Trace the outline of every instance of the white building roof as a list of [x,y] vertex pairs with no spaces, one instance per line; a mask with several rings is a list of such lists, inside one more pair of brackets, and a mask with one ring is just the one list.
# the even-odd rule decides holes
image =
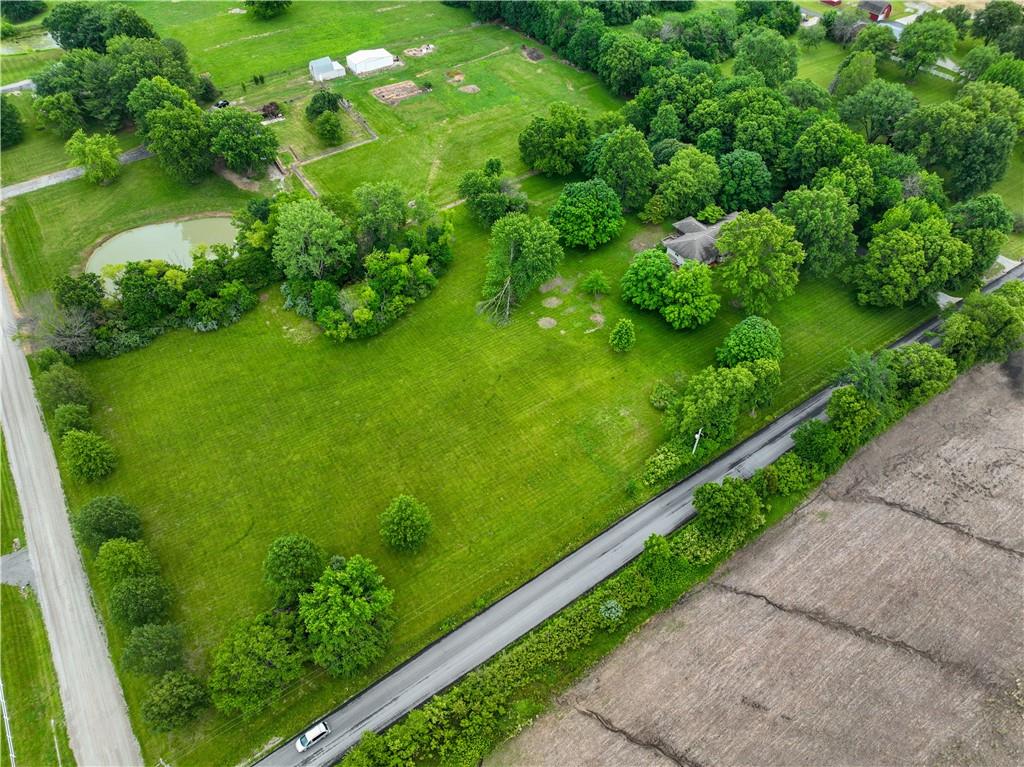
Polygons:
[[346,59],[350,67],[366,63],[374,62],[385,58],[392,61],[394,56],[385,49],[380,48],[378,49],[370,49],[360,50],[348,55]]

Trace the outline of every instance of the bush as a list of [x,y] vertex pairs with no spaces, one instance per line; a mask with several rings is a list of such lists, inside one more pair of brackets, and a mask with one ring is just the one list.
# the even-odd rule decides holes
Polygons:
[[380,516],[380,533],[383,540],[395,550],[410,552],[419,549],[431,531],[432,519],[427,507],[411,496],[403,494],[396,497]]
[[811,420],[803,424],[794,431],[793,436],[794,446],[793,451],[800,458],[816,467],[823,476],[833,473],[842,463],[844,458],[837,433],[828,424],[818,420]]
[[159,622],[166,617],[170,604],[170,591],[164,580],[155,574],[146,576],[126,578],[118,583],[111,589],[109,602],[111,613],[115,621],[126,628]]
[[183,658],[183,633],[180,627],[172,624],[144,624],[133,629],[126,642],[122,657],[124,665],[129,671],[140,674],[160,675],[177,668],[181,666]]
[[325,555],[322,549],[308,537],[298,534],[291,534],[276,538],[269,548],[263,564],[264,581],[277,597],[279,604],[290,605],[296,603],[300,593],[307,590],[322,573],[325,566]]
[[660,485],[678,472],[682,467],[688,457],[677,442],[669,442],[659,446],[653,454],[646,460],[641,482],[648,487],[655,487]]
[[580,282],[579,287],[581,292],[592,295],[596,298],[599,295],[609,295],[611,288],[608,278],[602,270],[593,270]]
[[45,347],[29,355],[29,359],[37,372],[42,373],[47,371],[57,363],[61,363],[67,366],[71,366],[72,360],[69,354],[50,347]]
[[141,536],[141,520],[136,509],[117,496],[101,496],[92,499],[72,516],[72,525],[77,538],[81,545],[91,551],[95,551],[106,541],[117,538],[137,541]]
[[137,578],[159,574],[159,566],[153,553],[143,541],[115,538],[106,541],[100,546],[95,563],[100,576],[109,587],[130,578]]
[[104,478],[112,472],[116,464],[116,456],[113,449],[105,439],[96,433],[88,431],[72,430],[64,434],[61,441],[61,451],[63,460],[74,479],[85,482],[93,482]]
[[53,419],[55,435],[60,438],[70,430],[92,431],[92,424],[88,406],[77,404],[62,404],[55,409]]
[[667,409],[678,397],[678,393],[673,386],[662,380],[659,380],[655,382],[650,395],[650,403],[656,410],[663,411]]
[[764,524],[764,518],[761,512],[762,504],[752,484],[744,480],[726,476],[721,483],[707,483],[695,489],[693,504],[697,512],[697,517],[693,524],[705,535],[727,541],[732,545],[741,541],[744,537]]
[[209,695],[202,681],[190,674],[179,671],[169,671],[150,688],[142,705],[142,713],[145,721],[155,732],[165,732],[182,727],[195,719],[209,703]]
[[0,94],[0,147],[8,149],[20,143],[24,137],[24,121],[18,109],[6,94]]
[[743,362],[765,359],[781,360],[783,356],[781,333],[770,321],[756,315],[750,315],[732,328],[716,352],[716,356],[720,364],[731,367]]
[[621,352],[625,352],[630,350],[635,344],[636,338],[635,327],[633,321],[627,318],[621,318],[617,323],[611,333],[609,338],[609,342],[614,351]]
[[37,385],[38,395],[44,409],[51,412],[63,404],[76,404],[88,407],[92,405],[92,395],[84,378],[75,370],[63,362],[58,362],[50,365],[38,378]]

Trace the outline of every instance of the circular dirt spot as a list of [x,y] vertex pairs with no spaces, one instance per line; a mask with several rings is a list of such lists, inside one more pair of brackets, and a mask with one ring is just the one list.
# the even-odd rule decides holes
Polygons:
[[546,298],[542,301],[543,306],[550,308],[555,308],[559,306],[563,303],[562,299],[555,296],[550,297]]
[[545,329],[550,329],[556,326],[557,322],[554,318],[548,317],[542,317],[537,320],[538,326]]

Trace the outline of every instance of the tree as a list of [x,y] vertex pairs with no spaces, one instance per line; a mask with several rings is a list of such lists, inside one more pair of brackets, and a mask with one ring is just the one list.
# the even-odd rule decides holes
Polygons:
[[356,249],[350,231],[340,219],[316,200],[298,200],[282,205],[277,212],[277,223],[273,238],[273,258],[288,280],[319,280],[334,275],[342,277],[348,273],[352,266]]
[[58,45],[65,50],[88,48],[100,53],[106,50],[106,31],[105,6],[100,4],[58,3],[43,20],[43,27],[47,30]]
[[657,170],[657,191],[644,213],[644,219],[654,221],[659,220],[667,216],[676,219],[694,215],[713,201],[721,187],[721,173],[714,157],[688,145],[684,145],[674,155],[668,164]]
[[590,121],[581,108],[564,102],[555,102],[550,106],[548,115],[535,117],[519,135],[519,147],[521,156],[527,167],[547,175],[562,176],[578,171],[593,139]]
[[483,290],[483,301],[480,308],[488,313],[498,322],[507,322],[512,309],[543,282],[555,275],[564,253],[558,242],[559,231],[544,220],[529,217],[522,213],[513,213],[497,221],[492,228],[490,248],[487,257],[487,270]]
[[601,270],[593,270],[579,283],[578,288],[582,293],[590,295],[595,298],[601,295],[608,295],[611,291],[611,286],[605,273]]
[[54,432],[59,439],[68,431],[75,429],[83,431],[90,431],[92,427],[91,418],[89,414],[89,408],[83,405],[71,404],[63,404],[56,408],[53,416]]
[[201,711],[209,704],[209,694],[201,680],[188,673],[180,671],[169,671],[150,687],[142,704],[142,713],[147,725],[157,732],[165,732],[182,727],[196,719]]
[[83,128],[84,122],[78,106],[70,93],[63,92],[48,96],[37,96],[33,102],[37,118],[57,135],[66,140],[77,130]]
[[814,275],[824,277],[843,274],[853,261],[857,241],[853,228],[858,216],[857,208],[851,204],[841,189],[827,184],[819,189],[809,189],[804,186],[786,193],[782,200],[775,205],[773,211],[779,219],[793,226],[797,240],[802,244],[806,255],[804,266]]
[[648,140],[652,147],[658,142],[668,139],[678,139],[682,132],[682,126],[675,108],[671,103],[664,103],[659,107],[655,116],[651,121],[648,133]]
[[821,421],[812,419],[801,424],[793,433],[794,453],[800,458],[816,467],[820,473],[826,475],[835,471],[842,464],[844,457],[837,432],[828,424]]
[[666,409],[667,424],[685,448],[692,451],[692,462],[701,462],[731,442],[735,435],[736,423],[740,413],[749,403],[755,388],[755,379],[751,372],[741,367],[731,368],[708,367],[688,379],[683,394]]
[[1012,301],[1005,290],[1007,285],[991,294],[972,293],[963,300],[960,310],[943,321],[940,350],[954,361],[961,372],[978,363],[1006,361],[1010,353],[1024,346],[1024,307]]
[[99,134],[87,135],[79,128],[65,144],[65,150],[74,164],[84,166],[86,180],[99,185],[107,185],[120,174],[121,166],[119,161],[120,147],[116,137],[111,135]]
[[664,53],[662,44],[633,35],[616,32],[609,32],[600,38],[596,70],[600,77],[616,95],[623,97],[633,96],[640,88],[645,75]]
[[798,268],[805,258],[803,247],[795,238],[795,227],[776,218],[768,209],[754,213],[741,213],[738,218],[722,227],[717,245],[725,260],[725,265],[722,269],[722,284],[732,292],[748,312],[764,314],[774,302],[793,294],[799,279]]
[[675,329],[695,328],[707,323],[713,319],[720,306],[719,296],[713,291],[710,266],[696,261],[688,260],[668,274],[661,287],[662,296],[660,310],[666,321]]
[[737,366],[750,372],[754,379],[754,386],[748,398],[748,405],[754,409],[765,407],[771,403],[781,384],[781,366],[779,360],[768,358],[741,361]]
[[977,45],[968,52],[960,66],[960,80],[967,82],[977,80],[1000,58],[1001,53],[998,47],[994,45]]
[[722,344],[716,351],[718,363],[726,366],[733,367],[743,362],[764,359],[781,360],[783,356],[781,334],[777,327],[768,320],[756,315],[751,315],[732,327]]
[[615,238],[625,224],[619,197],[600,177],[587,181],[566,184],[555,204],[549,212],[549,221],[558,231],[564,247],[584,247],[591,250]]
[[93,432],[70,430],[61,438],[61,454],[64,463],[73,477],[78,481],[87,482],[97,481],[106,477],[113,471],[116,463],[116,456],[110,444],[101,436]]
[[317,120],[324,112],[337,112],[340,108],[340,96],[336,93],[326,88],[321,88],[316,90],[305,108],[305,114],[307,119],[312,122]]
[[922,68],[932,66],[942,57],[951,55],[954,51],[958,36],[956,27],[938,15],[925,14],[905,28],[897,44],[897,53],[903,61],[907,79],[913,80]]
[[804,79],[795,79],[783,83],[780,90],[794,107],[804,110],[813,108],[826,111],[832,106],[832,98],[828,91],[812,81]]
[[836,98],[841,100],[850,97],[876,79],[876,58],[873,52],[867,51],[862,51],[853,54],[843,62],[831,84],[829,89]]
[[740,37],[736,45],[736,56],[734,70],[735,75],[743,75],[752,72],[759,72],[764,76],[766,85],[772,89],[796,77],[798,52],[795,45],[774,30],[765,28],[755,28]]
[[385,543],[398,551],[413,552],[420,549],[432,530],[432,518],[426,506],[410,495],[402,494],[393,499],[387,508],[379,515],[380,534]]
[[77,404],[89,407],[92,402],[92,395],[84,378],[75,370],[62,362],[53,365],[39,376],[37,383],[37,392],[41,403],[46,410],[50,411],[63,404]]
[[887,60],[892,58],[896,51],[897,40],[892,28],[881,24],[870,24],[859,31],[850,48],[852,52],[869,52],[875,55],[876,59]]
[[126,642],[122,657],[124,666],[131,672],[141,674],[161,675],[181,666],[183,659],[183,633],[180,627],[172,624],[144,624],[133,629]]
[[633,348],[635,344],[636,338],[635,326],[632,320],[625,318],[620,318],[614,327],[609,337],[609,343],[613,350],[617,352],[626,352]]
[[734,477],[725,477],[721,484],[712,482],[701,485],[694,492],[694,505],[697,515],[694,525],[705,535],[711,538],[731,542],[752,532],[764,524],[760,499],[750,483],[742,479]]
[[313,127],[316,134],[322,142],[330,146],[339,145],[344,138],[344,132],[342,124],[336,112],[330,111],[324,111],[314,120]]
[[101,307],[104,294],[104,288],[101,278],[97,274],[90,272],[84,272],[76,277],[68,275],[60,275],[54,282],[51,289],[56,305],[62,309],[68,309],[79,308],[90,313],[98,311]]
[[1019,23],[1005,30],[996,40],[996,46],[1004,53],[1012,56],[1017,59],[1024,59],[1024,23]]
[[24,122],[19,110],[7,95],[0,94],[0,148],[9,149],[15,146],[23,140],[24,134]]
[[947,21],[954,25],[957,30],[958,36],[961,40],[967,35],[969,26],[971,19],[971,12],[964,4],[959,4],[946,7],[941,12],[941,16]]
[[262,114],[236,107],[229,107],[212,111],[209,116],[209,128],[211,136],[210,148],[213,154],[223,158],[228,168],[238,173],[250,176],[264,176],[268,165],[273,161],[278,149],[278,141],[276,133],[268,126],[262,125]]
[[819,23],[809,26],[800,28],[797,34],[797,38],[803,49],[810,50],[816,49],[819,45],[825,41],[826,33],[824,26]]
[[244,4],[246,8],[252,11],[255,18],[262,20],[266,20],[277,17],[285,12],[292,4],[292,0],[244,0]]
[[158,575],[159,565],[153,553],[143,541],[120,538],[106,540],[99,548],[95,563],[100,576],[108,586],[113,586],[129,578],[134,578]]
[[772,177],[760,154],[743,149],[736,149],[722,156],[719,161],[721,173],[721,189],[719,200],[722,207],[730,211],[743,210],[747,211],[759,209],[770,203],[772,196]]
[[972,25],[972,31],[975,36],[990,42],[996,39],[1006,30],[1024,22],[1024,12],[1019,5],[1011,0],[993,0],[975,13]]
[[355,217],[357,234],[360,244],[364,250],[395,244],[406,223],[407,206],[404,192],[398,184],[388,181],[362,183],[353,191],[353,199],[355,206]]
[[955,205],[947,211],[947,217],[952,225],[954,235],[970,246],[973,254],[972,263],[965,275],[979,280],[995,262],[1007,240],[1007,235],[1013,230],[1014,220],[1013,215],[998,194],[990,193],[977,196]]
[[858,34],[860,29],[869,17],[866,12],[858,8],[850,6],[844,6],[839,9],[831,9],[823,14],[821,23],[825,25],[828,36],[834,41],[843,45],[850,43]]
[[620,286],[623,299],[641,308],[651,310],[660,310],[664,300],[663,288],[673,270],[672,264],[664,249],[652,248],[636,254],[620,280]]
[[943,353],[926,344],[920,343],[912,343],[901,346],[894,350],[889,357],[889,368],[892,374],[894,395],[898,399],[904,410],[915,408],[946,389],[955,380],[957,372],[955,362]]
[[323,571],[326,564],[325,552],[313,541],[302,534],[289,534],[275,539],[270,546],[263,564],[263,576],[265,584],[271,589],[280,605],[287,606],[296,604],[299,594],[307,590]]
[[643,134],[632,126],[623,126],[612,132],[603,144],[595,162],[595,175],[606,183],[618,195],[624,209],[630,211],[641,209],[649,199],[655,176],[653,156]]
[[278,614],[264,613],[251,620],[238,623],[218,648],[214,655],[209,683],[213,703],[218,710],[226,714],[240,714],[249,720],[265,707],[275,695],[302,675],[304,652],[298,641],[302,630],[293,613]]
[[986,69],[979,79],[985,82],[993,82],[1011,87],[1024,97],[1024,61],[1004,53],[999,59]]
[[844,121],[863,130],[868,142],[874,142],[880,138],[887,138],[892,135],[898,121],[918,107],[917,100],[906,86],[880,79],[875,79],[839,104],[839,114]]
[[189,102],[180,108],[169,104],[146,113],[146,121],[148,125],[147,144],[164,170],[174,178],[195,184],[210,168],[212,163],[210,129],[205,114],[197,104]]
[[0,9],[0,14],[5,19],[14,24],[20,23],[29,19],[44,11],[46,6],[43,0],[5,0]]
[[826,117],[811,124],[800,136],[794,145],[790,159],[791,177],[799,183],[809,183],[821,169],[838,167],[845,157],[858,155],[864,146],[864,139],[846,126]]
[[132,627],[161,621],[167,614],[170,604],[170,591],[164,580],[156,574],[125,578],[112,587],[109,600],[111,613],[114,620],[124,627]]
[[99,496],[92,499],[72,515],[72,525],[78,542],[88,550],[95,551],[105,542],[112,539],[138,540],[142,536],[141,521],[138,511],[118,496]]
[[465,173],[460,180],[458,188],[459,193],[466,201],[467,207],[474,218],[486,227],[490,227],[500,218],[511,213],[524,213],[528,206],[525,195],[515,190],[512,184],[501,177],[502,170],[500,161],[492,157],[485,165],[484,170],[471,170]]
[[349,557],[342,569],[328,568],[314,585],[312,592],[300,596],[299,615],[309,637],[314,661],[335,676],[348,676],[378,661],[385,652],[394,622],[392,607],[395,592],[385,587],[383,578],[371,561],[359,555]]
[[867,257],[859,264],[857,276],[859,302],[883,306],[903,306],[919,298],[931,299],[940,287],[966,273],[972,262],[971,248],[952,236],[950,224],[936,204],[917,198],[911,198],[889,210],[873,230],[874,236],[868,245]]
[[844,456],[848,456],[869,439],[883,426],[883,421],[877,406],[865,398],[852,386],[843,386],[836,389],[830,397],[826,410],[829,420],[829,425],[836,439],[839,449]]

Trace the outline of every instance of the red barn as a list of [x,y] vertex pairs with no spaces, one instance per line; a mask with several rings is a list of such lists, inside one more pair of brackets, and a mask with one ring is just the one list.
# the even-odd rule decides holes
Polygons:
[[892,12],[892,5],[884,0],[861,0],[858,5],[858,8],[867,12],[872,21],[880,21],[887,20]]
[[841,5],[842,0],[821,0],[822,3],[832,6],[837,6]]

